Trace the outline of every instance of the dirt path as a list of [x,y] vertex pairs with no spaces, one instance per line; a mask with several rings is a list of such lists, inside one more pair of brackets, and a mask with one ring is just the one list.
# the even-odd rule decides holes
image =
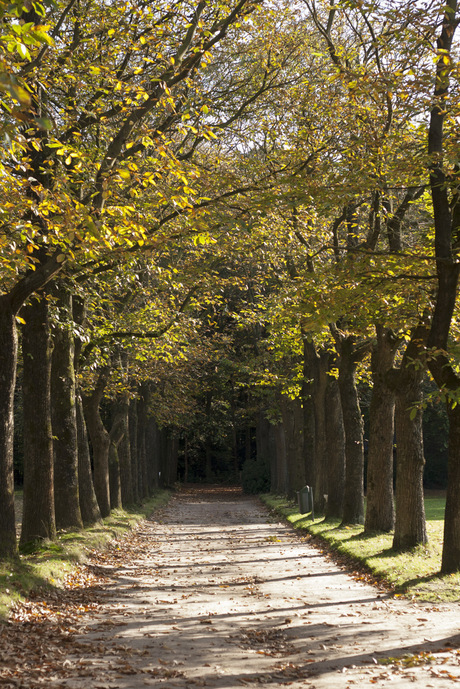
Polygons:
[[[81,574],[89,586],[84,594],[79,580],[70,585],[67,601],[36,601],[18,610],[3,639],[0,633],[0,658],[8,669],[0,673],[0,686],[81,689],[139,689],[150,686],[183,689],[190,687],[229,688],[250,685],[299,688],[404,687],[417,683],[439,689],[460,681],[459,606],[431,606],[394,599],[363,583],[355,581],[285,525],[272,522],[264,506],[234,490],[218,491],[209,489],[178,494],[154,521],[145,522],[123,546]],[[26,651],[27,668],[21,673],[24,657],[18,657],[14,675],[11,655],[16,631],[18,640],[34,634],[44,639],[39,652]],[[37,606],[41,605],[46,622],[37,618]],[[11,653],[2,656],[7,641]]]

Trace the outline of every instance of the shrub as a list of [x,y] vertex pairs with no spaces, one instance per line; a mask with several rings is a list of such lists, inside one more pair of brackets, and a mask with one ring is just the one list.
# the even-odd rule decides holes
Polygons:
[[244,492],[250,494],[255,494],[267,492],[270,490],[270,473],[268,465],[264,459],[249,459],[243,465],[241,479]]

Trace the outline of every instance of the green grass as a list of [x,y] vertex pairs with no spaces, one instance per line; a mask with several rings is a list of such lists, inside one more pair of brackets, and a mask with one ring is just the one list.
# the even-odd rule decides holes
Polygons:
[[89,553],[94,550],[104,550],[113,539],[118,538],[131,529],[141,520],[169,501],[170,491],[158,490],[155,495],[142,505],[129,509],[122,509],[113,510],[110,516],[97,525],[80,531],[69,531],[61,532],[55,541],[42,541],[22,549],[18,559],[0,562],[0,620],[7,617],[8,611],[13,603],[26,597],[31,591],[41,588],[58,588],[72,569],[87,559]]
[[318,538],[325,548],[339,554],[342,560],[364,578],[371,575],[396,594],[434,602],[451,602],[460,600],[460,573],[450,575],[440,576],[441,557],[443,533],[443,519],[445,500],[441,497],[426,497],[425,502],[429,543],[425,546],[419,546],[407,552],[393,551],[392,546],[393,534],[364,534],[362,526],[340,527],[339,521],[326,521],[321,516],[313,521],[310,516],[300,515],[296,503],[287,501],[285,497],[268,494],[260,497],[274,511],[285,518],[294,528],[304,530]]

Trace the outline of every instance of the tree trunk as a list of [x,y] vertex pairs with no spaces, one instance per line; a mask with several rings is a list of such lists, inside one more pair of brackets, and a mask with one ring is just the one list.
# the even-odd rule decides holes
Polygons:
[[137,425],[138,473],[139,499],[142,500],[148,497],[147,462],[147,449],[146,445],[147,441],[147,414],[149,393],[147,384],[140,385],[137,407]]
[[273,455],[272,448],[270,444],[271,436],[271,424],[262,411],[259,411],[256,418],[256,454],[257,460],[263,463],[270,477],[271,475],[271,469],[273,461],[272,456]]
[[122,506],[121,488],[119,464],[118,447],[115,442],[111,441],[109,448],[109,475],[110,497],[110,503],[111,509],[121,508]]
[[91,467],[91,463],[89,446],[81,396],[77,393],[76,402],[77,430],[78,444],[78,469],[79,491],[80,508],[83,522],[85,526],[91,526],[101,521],[101,515],[94,489]]
[[134,503],[139,502],[140,498],[139,481],[138,456],[138,425],[137,402],[137,398],[131,398],[129,406],[129,433],[130,445],[131,467],[131,475],[133,498]]
[[[44,255],[42,263],[38,264],[17,281],[9,293],[0,296],[0,557],[4,558],[17,556],[17,549],[14,498],[14,474],[13,445],[14,425],[13,418],[17,357],[17,341],[16,316],[22,306],[29,297],[44,286],[63,267],[62,252],[58,250],[50,257]],[[49,526],[50,533],[54,533],[54,503],[53,505],[53,519]]]
[[325,496],[327,493],[327,467],[328,463],[327,448],[328,443],[327,430],[328,401],[326,396],[328,386],[329,352],[325,351],[318,353],[315,351],[313,390],[313,399],[315,426],[315,440],[313,481],[312,483],[314,499],[315,511],[319,513],[323,513],[325,508]]
[[421,385],[424,373],[420,368],[414,366],[412,361],[403,360],[403,364],[396,393],[396,413],[395,417],[396,437],[396,509],[395,530],[393,544],[394,549],[409,549],[417,545],[427,543],[427,538],[424,504],[423,483],[423,473],[425,461],[423,450],[422,417],[422,394]]
[[283,394],[281,401],[281,409],[286,441],[287,471],[288,487],[287,494],[292,497],[305,485],[305,468],[303,450],[303,412],[300,398],[291,399]]
[[53,539],[56,535],[53,476],[53,446],[51,420],[50,389],[51,361],[51,344],[48,317],[48,301],[43,296],[32,301],[23,311],[24,320],[22,344],[23,356],[23,400],[24,422],[24,487],[23,518],[21,536],[21,543],[26,543],[45,538]]
[[[458,262],[457,251],[453,251],[453,243],[457,244],[460,236],[460,212],[457,162],[449,170],[444,164],[444,143],[446,139],[444,120],[449,116],[449,83],[453,71],[445,66],[450,62],[449,57],[458,23],[458,9],[456,0],[446,0],[441,31],[437,41],[436,77],[433,104],[431,112],[428,139],[428,152],[431,158],[430,182],[434,216],[436,261],[438,289],[428,342],[429,349],[436,352],[436,356],[429,357],[429,369],[441,390],[452,392],[455,400],[460,386],[460,379],[447,355],[448,339],[452,318],[456,304],[460,266]],[[443,552],[442,557],[442,572],[460,571],[460,513],[458,505],[458,494],[460,470],[460,418],[458,405],[454,407],[449,403],[448,411],[450,426],[449,434],[448,487],[446,504]],[[450,133],[451,143],[456,143],[457,132]]]
[[363,437],[364,429],[356,383],[356,371],[357,361],[355,357],[353,336],[342,339],[340,346],[339,381],[339,386],[345,435],[346,464],[345,475],[345,487],[342,524],[362,524],[364,520],[364,448]]
[[118,452],[120,472],[121,492],[122,502],[123,506],[130,505],[134,502],[132,474],[130,436],[129,419],[129,396],[124,394],[119,403],[119,410],[121,417],[121,421],[123,428],[123,435],[118,447]]
[[274,463],[275,469],[272,474],[271,483],[271,491],[277,494],[282,495],[287,494],[288,488],[287,465],[287,459],[286,442],[284,424],[278,423],[274,425],[273,430],[275,450],[276,459]]
[[[75,394],[78,455],[78,471],[79,497],[80,511],[83,523],[88,526],[101,522],[101,515],[94,488],[87,428],[84,416],[82,397],[80,392],[76,389]],[[81,326],[86,325],[86,307],[83,299],[73,295],[72,302],[72,318],[75,323]],[[75,377],[78,372],[83,341],[78,337],[74,337],[74,365]]]
[[245,461],[250,461],[252,458],[252,427],[250,426],[246,426],[245,431]]
[[94,476],[94,487],[98,503],[102,517],[107,517],[110,513],[109,457],[110,439],[109,434],[105,428],[100,413],[100,405],[109,376],[109,368],[107,367],[100,372],[96,386],[92,394],[83,397],[83,405],[87,428],[91,441],[93,452]]
[[460,502],[459,498],[460,492],[460,405],[457,404],[454,408],[448,404],[449,428],[449,448],[448,471],[448,481],[445,512],[444,535],[441,570],[442,573],[452,573],[460,570]]
[[13,412],[14,406],[14,393],[16,381],[17,351],[17,335],[15,315],[11,307],[9,299],[5,296],[0,296],[0,559],[8,558],[17,556],[17,547],[15,523],[14,488],[13,438],[14,432]]
[[168,429],[165,434],[165,449],[164,482],[167,487],[172,487],[177,479],[178,452],[179,446],[178,439],[172,430]]
[[234,479],[236,481],[238,481],[239,468],[238,449],[237,426],[235,410],[235,399],[234,389],[232,383],[232,395],[230,403],[231,405],[231,419],[232,429],[231,433],[232,445],[232,460]]
[[303,405],[303,448],[305,467],[305,480],[308,485],[313,486],[314,482],[314,475],[316,463],[315,458],[316,437],[315,422],[314,391],[314,386],[315,368],[314,361],[310,361],[309,352],[310,343],[305,335],[303,342],[303,356],[304,360],[303,369],[302,397]]
[[188,439],[187,434],[184,439],[184,483],[188,482],[189,463],[188,446]]
[[110,501],[111,509],[122,508],[122,496],[121,487],[120,466],[118,448],[121,442],[125,432],[124,417],[119,405],[115,404],[112,407],[112,411],[115,411],[114,417],[109,435],[110,439],[109,452],[109,471]]
[[339,388],[337,378],[329,376],[326,392],[327,409],[326,418],[326,443],[327,465],[327,500],[325,508],[325,514],[327,519],[343,519],[343,502],[345,487],[345,468],[346,464],[345,443],[345,436]]
[[152,479],[152,490],[159,488],[159,476],[161,468],[161,431],[155,419],[153,417],[149,419],[150,431],[150,449],[149,447]]
[[147,492],[150,497],[153,493],[158,483],[158,467],[157,438],[158,428],[155,420],[152,416],[148,416],[146,426],[146,465],[147,487]]
[[54,484],[56,527],[60,529],[75,528],[79,529],[83,526],[79,500],[78,467],[78,448],[76,410],[76,399],[74,361],[74,339],[70,327],[72,304],[71,293],[61,284],[52,291],[57,296],[60,313],[59,325],[54,330],[52,362],[51,367],[51,411],[53,438],[54,464]]
[[256,420],[256,452],[257,460],[262,461],[268,466],[268,462],[270,454],[269,439],[269,435],[270,423],[262,411],[259,411]]
[[212,464],[212,456],[211,433],[211,423],[212,401],[212,392],[208,391],[206,394],[205,410],[206,418],[205,447],[205,478],[206,482],[210,483],[213,477]]
[[364,529],[365,532],[379,531],[388,532],[393,530],[395,521],[393,486],[394,413],[395,405],[395,392],[387,385],[386,378],[387,373],[393,366],[398,342],[390,330],[377,325],[377,341],[372,350],[371,362],[373,385],[370,407],[370,420],[367,473],[367,505]]

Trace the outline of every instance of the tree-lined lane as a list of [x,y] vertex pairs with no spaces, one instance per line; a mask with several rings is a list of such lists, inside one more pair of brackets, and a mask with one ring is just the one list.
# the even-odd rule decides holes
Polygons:
[[[34,601],[18,611],[0,641],[3,662],[0,680],[8,686],[79,689],[83,687],[136,689],[147,686],[224,688],[249,685],[307,687],[395,686],[404,687],[416,681],[442,689],[460,677],[456,606],[437,607],[395,599],[342,571],[317,548],[284,525],[274,522],[264,507],[234,490],[195,489],[177,494],[159,517],[143,523],[131,536],[117,544],[109,554],[94,559],[71,583],[67,600]],[[33,661],[23,664],[20,650],[11,653],[15,639],[20,644],[21,631],[38,644],[41,637],[47,640]]]

